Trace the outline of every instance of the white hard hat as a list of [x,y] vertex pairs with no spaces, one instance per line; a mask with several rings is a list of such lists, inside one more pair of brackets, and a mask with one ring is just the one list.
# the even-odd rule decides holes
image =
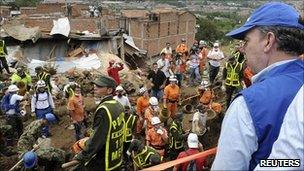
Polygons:
[[206,45],[206,42],[204,40],[200,40],[199,44],[202,45]]
[[139,93],[142,94],[148,90],[144,87],[142,87],[141,89],[140,87]]
[[160,117],[152,117],[151,122],[152,125],[160,124],[161,122],[159,118]]
[[210,85],[209,81],[205,80],[204,79],[201,83],[201,87],[202,86],[206,88],[210,86]]
[[176,76],[175,75],[171,75],[169,78],[170,83],[172,81],[173,83],[173,81],[177,82]]
[[158,105],[158,101],[156,97],[151,97],[149,100],[150,105],[157,106]]
[[19,88],[15,85],[10,85],[8,88],[8,92],[15,92],[19,90]]
[[219,43],[217,42],[212,45],[215,47],[219,47]]
[[39,80],[36,85],[38,87],[36,88],[45,87],[46,86],[45,81],[41,80]]
[[188,147],[191,148],[198,148],[198,145],[199,143],[197,134],[193,133],[191,133],[188,135],[187,144],[188,142]]
[[120,86],[117,86],[115,90],[118,91],[123,91],[124,90],[122,86],[118,85]]

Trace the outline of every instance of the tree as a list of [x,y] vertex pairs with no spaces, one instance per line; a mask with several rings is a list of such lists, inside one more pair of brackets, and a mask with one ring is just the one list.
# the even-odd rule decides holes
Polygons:
[[38,6],[36,5],[42,1],[40,0],[15,0],[14,4],[18,7],[22,7],[33,6]]
[[200,27],[199,27],[196,35],[196,39],[199,40],[207,40],[213,42],[216,40],[221,39],[223,34],[218,28],[216,24],[212,21],[206,18],[201,18],[198,22],[198,23]]

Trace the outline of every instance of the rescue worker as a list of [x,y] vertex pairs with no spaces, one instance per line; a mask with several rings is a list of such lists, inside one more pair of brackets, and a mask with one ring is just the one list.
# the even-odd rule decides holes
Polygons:
[[151,119],[151,123],[153,126],[153,128],[152,128],[147,131],[146,138],[146,145],[153,147],[161,156],[164,156],[165,152],[165,146],[168,141],[168,137],[167,130],[161,126],[161,122],[159,118],[156,116]]
[[82,138],[83,138],[83,133],[84,133],[86,128],[85,126],[85,122],[86,116],[83,96],[82,96],[81,92],[81,88],[78,86],[76,86],[74,95],[70,98],[69,97],[67,108],[69,111],[69,115],[71,119],[74,126],[75,133],[75,137],[76,141],[77,141]]
[[[20,89],[24,87],[25,91],[26,91],[30,90],[32,82],[32,80],[31,76],[27,73],[26,73],[24,68],[19,67],[18,69],[17,67],[17,73],[15,73],[10,77],[11,81],[11,84],[16,84]],[[18,85],[19,83],[19,87]]]
[[136,169],[134,170],[141,170],[141,169],[150,167],[161,163],[161,157],[157,151],[153,148],[149,146],[145,146],[140,140],[134,139],[131,142],[131,144],[127,151],[127,155],[130,156],[132,156],[133,161],[133,165],[134,163]]
[[175,51],[178,53],[182,54],[182,59],[186,61],[188,57],[188,48],[186,43],[186,39],[184,38],[182,38],[181,41],[181,43],[177,46]]
[[94,115],[93,128],[94,132],[90,137],[86,144],[86,148],[75,156],[74,159],[80,162],[78,168],[84,170],[88,170],[92,171],[97,170],[120,170],[122,162],[123,154],[123,144],[125,135],[124,130],[125,126],[124,117],[124,107],[120,103],[113,99],[112,95],[115,90],[116,86],[115,80],[107,76],[103,75],[94,80],[95,87],[94,88],[94,94],[100,98],[102,98],[100,103],[98,106]]
[[[52,94],[48,91],[46,91],[46,85],[44,81],[43,80],[39,80],[36,85],[36,90],[35,94],[33,94],[31,101],[31,108],[32,116],[36,116],[37,119],[41,119],[46,117],[46,114],[51,113],[53,113],[55,106],[54,107],[54,102],[52,96]],[[45,137],[49,137],[50,135],[48,126],[46,126],[42,128],[42,135]]]
[[126,153],[130,146],[132,139],[136,138],[135,137],[136,127],[137,120],[138,118],[137,116],[133,110],[133,109],[128,106],[124,106],[125,110],[125,125],[126,123],[125,129],[125,133],[124,150],[124,167],[126,168],[129,163],[129,161],[127,161],[128,157]]
[[157,98],[153,97],[152,96],[149,100],[149,106],[145,111],[145,115],[144,113],[145,118],[146,128],[146,133],[149,129],[153,128],[152,119],[153,117],[158,116],[158,115],[160,111],[159,104]]
[[141,95],[137,100],[136,107],[136,111],[138,118],[137,124],[136,133],[139,134],[143,131],[143,127],[145,119],[145,111],[149,106],[149,95],[148,91],[145,87],[141,87],[143,88],[140,88],[139,93]]
[[232,97],[232,96],[237,89],[241,86],[243,87],[242,84],[243,84],[242,80],[243,76],[243,68],[242,63],[239,63],[236,58],[236,56],[231,56],[226,63],[224,68],[223,71],[222,77],[224,81],[223,81],[222,85],[223,85],[226,87],[222,90],[226,90],[226,106],[229,107]]
[[[199,153],[199,152],[203,151],[203,146],[199,143],[197,135],[193,133],[190,133],[187,140],[188,148],[187,150],[180,153],[177,158],[178,159],[182,158]],[[192,170],[203,171],[207,165],[206,158],[204,157],[202,158],[198,158],[194,160],[185,162],[181,164],[177,165],[174,166],[173,171],[179,171],[179,170],[183,171]],[[193,165],[191,169],[189,165]]]
[[167,42],[166,45],[167,46],[163,49],[162,50],[160,53],[162,54],[163,52],[165,54],[165,58],[169,60],[170,61],[174,60],[171,58],[173,57],[172,54],[172,50],[171,46],[169,42]]
[[[6,46],[5,41],[0,38],[0,62],[1,60],[0,67],[0,73],[2,74],[3,67],[2,69],[3,66],[8,74],[10,74],[11,73],[9,69],[9,68],[5,55],[7,55],[8,54]],[[2,63],[2,68],[1,66]]]
[[163,100],[164,102],[164,108],[168,108],[169,112],[169,116],[173,119],[177,110],[177,105],[180,104],[181,100],[180,99],[180,89],[177,84],[177,80],[175,76],[173,74],[169,79],[170,84],[165,87],[164,92]]
[[53,114],[49,113],[47,114],[46,114],[45,118],[43,118],[36,120],[32,121],[30,124],[25,127],[24,131],[20,137],[17,144],[18,153],[21,154],[32,149],[34,145],[38,139],[42,135],[42,131],[41,131],[44,126],[54,123],[57,121],[55,116]]
[[207,58],[207,54],[208,56],[209,51],[207,47],[207,42],[203,40],[202,39],[199,43],[200,54],[199,55],[200,62],[199,64],[200,68],[200,72],[203,72],[205,69]]
[[213,101],[214,96],[214,92],[212,88],[210,83],[208,81],[204,80],[201,84],[200,86],[203,86],[205,90],[204,89],[203,94],[200,98],[200,102],[206,110],[209,109],[211,109],[218,114],[220,114],[222,111],[222,105],[220,103],[214,102]]
[[188,135],[190,133],[184,133],[182,125],[183,117],[183,113],[177,113],[175,116],[173,121],[169,129],[169,146],[167,154],[170,159],[171,160],[175,160],[179,153],[183,151],[184,149],[184,141]]
[[115,90],[116,94],[116,96],[112,97],[119,102],[124,106],[128,106],[131,107],[130,101],[129,101],[128,97],[124,95],[124,91],[123,87],[119,85],[120,86],[117,86]]
[[38,79],[39,80],[43,80],[45,83],[49,92],[52,92],[51,79],[51,75],[44,71],[43,68],[44,67],[39,66],[35,68],[36,76]]
[[8,93],[2,98],[2,102],[1,105],[3,105],[3,103],[6,103],[6,109],[2,109],[5,113],[7,125],[11,125],[13,130],[12,137],[8,137],[8,139],[7,140],[9,145],[12,145],[13,137],[14,134],[18,134],[18,137],[22,134],[23,130],[23,125],[20,107],[20,102],[26,99],[28,97],[26,96],[21,96],[17,94],[17,93],[19,89],[16,85],[10,85],[8,88]]

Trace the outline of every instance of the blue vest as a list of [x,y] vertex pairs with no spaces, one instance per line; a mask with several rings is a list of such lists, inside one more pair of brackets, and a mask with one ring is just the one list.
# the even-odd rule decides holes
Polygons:
[[272,69],[263,75],[249,88],[242,91],[239,95],[243,96],[245,100],[253,122],[258,140],[258,147],[257,151],[252,154],[252,156],[249,167],[249,170],[253,170],[259,163],[261,159],[267,159],[271,152],[273,144],[277,139],[279,135],[282,123],[286,112],[288,108],[292,101],[304,82],[304,64],[303,60],[296,60],[278,66]]

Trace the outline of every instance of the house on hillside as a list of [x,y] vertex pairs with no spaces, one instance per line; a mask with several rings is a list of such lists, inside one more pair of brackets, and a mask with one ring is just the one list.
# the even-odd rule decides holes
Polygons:
[[132,37],[137,47],[147,50],[147,55],[151,57],[159,54],[160,52],[165,46],[167,42],[171,43],[173,49],[179,44],[181,39],[185,38],[189,47],[192,45],[195,39],[196,27],[196,17],[191,13],[187,11],[181,11],[174,9],[156,9],[152,11],[144,10],[123,10],[122,15],[125,20],[125,28],[128,35]]

